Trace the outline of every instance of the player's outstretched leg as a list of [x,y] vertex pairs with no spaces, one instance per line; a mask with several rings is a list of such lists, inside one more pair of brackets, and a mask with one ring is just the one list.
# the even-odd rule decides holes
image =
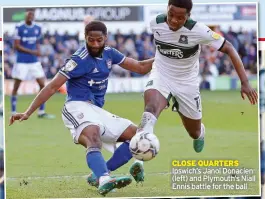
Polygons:
[[[123,143],[113,152],[113,156],[107,161],[107,167],[110,172],[114,171],[127,163],[132,157],[132,155],[129,148],[129,140],[135,135],[137,128],[135,125],[130,125],[122,134],[119,138],[118,141]],[[144,179],[144,175],[143,162],[141,161],[136,160],[131,167],[130,170],[131,175],[132,175],[137,183],[143,181]],[[95,186],[97,187],[99,182],[98,182],[96,177],[94,173],[92,173],[88,176],[87,181],[90,185]],[[139,167],[138,163],[139,164],[141,165]]]
[[198,153],[202,151],[204,147],[204,145],[205,139],[204,141],[205,135],[205,128],[203,123],[201,123],[201,119],[196,120],[185,117],[184,115],[179,112],[180,115],[185,128],[189,134],[193,139],[193,146],[194,150]]
[[103,195],[105,195],[115,188],[120,188],[124,187],[128,185],[132,182],[131,178],[126,176],[116,177],[111,177],[105,161],[101,153],[101,147],[102,145],[100,137],[100,129],[98,126],[94,125],[90,125],[83,129],[81,134],[79,138],[78,137],[78,142],[88,149],[87,150],[86,158],[88,166],[93,172],[99,181],[98,192]]
[[154,130],[154,126],[157,120],[157,119],[162,111],[166,107],[168,103],[167,100],[158,90],[154,89],[150,89],[145,91],[144,95],[145,107],[144,112],[142,116],[141,122],[138,128],[137,132],[144,130],[148,132],[153,132]]
[[[41,105],[38,112],[38,118],[43,119],[54,119],[55,117],[55,115],[49,114],[48,115],[45,111],[45,103]],[[44,88],[45,84],[45,79],[43,78],[40,78],[36,79],[36,80],[39,85],[40,89],[41,91]]]

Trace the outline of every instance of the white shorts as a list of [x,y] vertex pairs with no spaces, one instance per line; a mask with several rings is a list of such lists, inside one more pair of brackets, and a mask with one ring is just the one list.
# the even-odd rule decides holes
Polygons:
[[88,102],[80,101],[69,101],[71,102],[66,102],[62,111],[62,118],[66,127],[70,130],[72,136],[75,143],[77,144],[80,135],[83,129],[90,125],[95,125],[99,126],[100,130],[101,139],[103,143],[110,144],[115,144],[123,132],[132,124],[133,124],[130,120],[122,118],[108,112],[103,109],[96,106]]
[[45,75],[42,66],[40,62],[36,62],[34,63],[18,63],[14,64],[14,66],[12,70],[12,74],[11,74],[13,79],[25,80],[29,80],[41,78],[45,77]]
[[191,119],[197,120],[202,118],[202,113],[201,98],[199,88],[200,87],[196,84],[192,85],[192,84],[187,85],[168,80],[168,79],[163,78],[155,68],[152,70],[147,83],[145,87],[145,91],[149,90],[150,89],[154,89],[158,90],[170,103],[170,99],[172,98],[173,104],[172,109],[173,111],[177,111],[184,115],[185,116]]

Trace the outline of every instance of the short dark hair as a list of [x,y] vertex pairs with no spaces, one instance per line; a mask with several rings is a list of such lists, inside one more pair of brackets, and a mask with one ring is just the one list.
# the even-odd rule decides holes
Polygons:
[[182,8],[186,8],[187,9],[187,13],[191,13],[190,12],[193,6],[192,0],[169,0],[168,2],[168,6],[172,5],[178,7]]
[[85,35],[87,35],[89,31],[100,31],[105,35],[107,35],[107,28],[106,26],[103,22],[99,21],[95,21],[97,20],[93,21],[92,21],[85,26]]

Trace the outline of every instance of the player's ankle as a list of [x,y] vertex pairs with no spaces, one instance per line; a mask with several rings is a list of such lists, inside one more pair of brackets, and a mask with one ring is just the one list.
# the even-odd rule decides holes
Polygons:
[[138,129],[137,132],[138,132],[142,130],[146,130],[146,128],[153,127],[155,124],[157,120],[157,119],[152,113],[148,112],[144,112],[141,120],[141,124],[140,124]]
[[201,125],[201,129],[200,134],[198,138],[194,138],[198,140],[203,140],[205,136],[205,128],[203,122]]
[[39,110],[38,113],[38,115],[42,115],[46,113],[45,112],[44,110]]
[[144,164],[143,161],[136,159],[134,159],[134,163],[140,163],[142,166]]
[[105,184],[103,183],[105,182],[111,178],[110,175],[103,175],[105,176],[101,176],[99,179],[99,185]]

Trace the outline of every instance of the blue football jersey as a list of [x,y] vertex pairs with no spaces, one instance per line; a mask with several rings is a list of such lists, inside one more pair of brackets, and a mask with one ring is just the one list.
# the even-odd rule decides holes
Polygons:
[[[14,39],[16,39],[20,40],[20,44],[24,47],[32,50],[36,50],[37,48],[37,43],[38,41],[41,37],[41,27],[33,23],[33,24],[29,26],[23,22],[22,22],[16,26],[15,30],[15,34]],[[17,62],[20,63],[34,63],[38,61],[38,60],[37,56],[19,51],[17,51]]]
[[105,99],[104,99],[108,84],[108,79],[111,68],[113,64],[119,64],[123,62],[126,57],[121,53],[115,49],[110,47],[105,47],[101,58],[97,57],[93,57],[89,55],[87,48],[84,46],[78,50],[67,60],[65,65],[61,68],[59,72],[63,75],[69,79],[66,84],[67,90],[67,101],[90,101],[101,108],[104,105]]

